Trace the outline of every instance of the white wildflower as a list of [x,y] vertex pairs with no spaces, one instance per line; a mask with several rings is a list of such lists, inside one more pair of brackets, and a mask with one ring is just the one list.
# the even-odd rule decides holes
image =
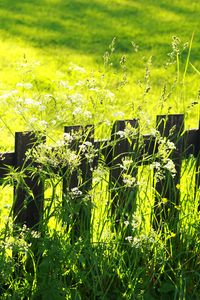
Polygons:
[[92,113],[90,111],[86,110],[86,112],[85,110],[83,114],[85,118],[91,119],[92,117]]
[[96,184],[100,182],[104,177],[105,179],[106,174],[107,176],[107,172],[100,164],[93,172],[93,180],[94,184]]
[[84,154],[87,159],[89,163],[92,163],[95,155],[96,153],[94,147],[92,143],[88,141],[85,142],[79,146],[80,150],[80,152]]
[[134,138],[138,133],[138,128],[136,128],[132,127],[130,123],[129,122],[126,126],[125,131],[124,129],[124,134],[126,138]]
[[27,98],[24,100],[24,104],[29,105],[39,105],[40,103],[39,101],[39,103],[31,98]]
[[123,174],[123,182],[126,187],[132,187],[136,185],[137,184],[136,179],[136,178],[129,174]]
[[82,191],[79,190],[78,187],[73,187],[75,188],[72,188],[70,194],[72,194],[70,195],[74,197],[81,196],[82,195]]
[[34,86],[30,83],[29,82],[25,83],[22,83],[20,82],[16,84],[17,87],[21,87],[25,89],[32,89],[33,87]]
[[171,159],[167,159],[167,162],[164,166],[164,168],[171,172],[174,176],[176,172],[176,170],[175,165],[173,161]]
[[132,242],[133,238],[132,236],[128,236],[124,239],[127,240],[130,244]]
[[[115,94],[109,90],[106,90],[106,92],[105,96],[111,100],[113,100],[115,98]],[[121,112],[120,111],[120,113],[121,113]],[[124,113],[123,114],[124,116]]]
[[64,133],[64,140],[69,143],[72,141],[73,141],[73,136],[69,133]]
[[82,108],[81,107],[77,107],[72,113],[74,115],[80,115],[82,112]]
[[129,225],[129,221],[127,220],[125,221],[124,222],[125,226],[128,226]]
[[138,238],[139,237],[134,237],[132,241],[131,242],[132,246],[136,248],[140,248],[142,245],[142,237]]
[[108,126],[112,125],[110,124],[112,123],[108,120],[105,120],[105,124]]
[[120,164],[120,166],[123,170],[128,171],[128,170],[131,166],[133,164],[133,160],[130,158],[126,157],[122,159],[122,164]]
[[45,100],[49,100],[50,99],[55,97],[51,94],[44,94],[43,96]]
[[115,117],[118,117],[123,118],[124,116],[124,112],[120,111],[113,113],[114,118]]
[[70,68],[69,66],[69,71],[73,71],[78,72],[84,74],[86,73],[86,70],[84,68],[74,64],[71,64]]
[[45,111],[46,107],[45,105],[40,105],[39,107],[39,111]]
[[140,226],[142,221],[141,216],[134,214],[133,213],[132,222],[131,220],[132,229],[134,230]]
[[33,230],[31,232],[31,236],[36,239],[40,238],[41,237],[41,233],[37,231]]
[[153,169],[160,170],[161,166],[161,164],[160,163],[155,161],[155,163],[154,161],[151,165],[150,163],[150,169],[155,170]]
[[73,89],[73,86],[70,86],[68,81],[62,81],[64,80],[60,81],[59,85],[60,83],[60,87],[61,86],[66,89],[71,90]]
[[56,123],[56,120],[51,120],[51,123],[53,126],[56,125],[57,121]]
[[35,117],[34,117],[30,119],[30,123],[32,124],[38,121],[39,120]]
[[39,123],[40,126],[46,128],[48,126],[48,122],[44,120],[41,120]]
[[5,99],[5,100],[10,98],[17,94],[18,92],[18,90],[13,90],[9,92],[0,96],[0,99]]
[[167,148],[170,150],[176,149],[176,147],[174,143],[168,140],[167,143]]
[[74,104],[78,103],[79,105],[84,101],[83,96],[83,95],[79,93],[74,93],[76,94],[73,94],[69,96],[68,97],[68,98],[71,103],[76,103]]
[[59,139],[61,140],[56,141],[56,145],[59,147],[63,147],[65,145],[65,141],[63,139]]
[[90,91],[99,92],[101,90],[97,87],[90,87],[89,89]]
[[85,85],[85,81],[80,80],[74,85],[77,86],[84,86]]
[[151,135],[155,137],[160,136],[160,132],[157,130],[153,128],[151,130]]
[[120,130],[121,131],[116,132],[116,136],[117,135],[121,138],[125,137],[125,132]]

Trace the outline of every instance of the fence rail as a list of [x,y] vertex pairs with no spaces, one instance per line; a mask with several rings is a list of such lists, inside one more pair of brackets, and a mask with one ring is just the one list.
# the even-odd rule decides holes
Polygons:
[[[137,163],[135,168],[130,173],[136,177],[138,172],[137,168],[141,163],[150,164],[152,154],[156,154],[159,146],[158,141],[155,135],[151,134],[142,135],[138,134],[139,129],[137,120],[119,120],[114,123],[110,139],[99,141],[94,141],[94,127],[90,125],[85,127],[79,126],[71,126],[63,128],[65,133],[77,132],[81,130],[83,132],[88,131],[87,140],[91,142],[98,151],[92,167],[96,166],[101,162],[99,158],[104,156],[104,162],[110,169],[110,179],[112,206],[112,213],[116,215],[116,221],[122,208],[126,207],[127,211],[131,211],[136,200],[137,192],[137,188],[113,189],[113,186],[123,186],[120,165],[124,157],[128,155],[134,156]],[[176,176],[165,178],[156,184],[157,195],[155,199],[155,204],[158,202],[160,197],[169,199],[170,206],[155,208],[155,212],[157,216],[154,227],[159,228],[159,221],[162,214],[165,216],[165,220],[169,222],[174,222],[177,218],[173,211],[173,207],[179,203],[180,199],[180,190],[177,188],[180,181],[180,173],[182,160],[189,158],[192,154],[196,160],[196,168],[195,189],[198,190],[200,183],[200,177],[199,173],[200,165],[200,128],[188,130],[184,131],[184,115],[180,114],[174,115],[163,115],[157,116],[157,129],[161,136],[168,138],[176,145],[176,149],[172,151],[171,158],[175,164],[176,172]],[[16,223],[24,223],[29,227],[37,227],[43,212],[44,186],[37,176],[33,178],[28,172],[26,178],[26,184],[32,192],[32,196],[28,195],[23,187],[14,187],[14,196],[15,200],[14,207],[14,218]],[[20,170],[25,163],[26,151],[36,145],[37,139],[34,132],[17,132],[15,135],[15,151],[7,153],[0,153],[0,179],[6,178],[8,171],[8,166],[12,166]],[[74,235],[79,235],[81,231],[89,232],[90,228],[90,223],[91,211],[85,211],[85,208],[80,208],[79,215],[75,217],[74,224],[75,224]],[[82,172],[83,182],[81,189],[84,194],[88,193],[92,186],[92,170],[88,163],[87,159],[83,155],[80,168]],[[71,189],[77,186],[78,182],[76,170],[74,171],[69,182],[63,177],[63,193],[67,193],[69,188]],[[131,141],[124,136],[121,138],[118,137],[126,130],[127,123],[130,128],[136,129],[135,134]],[[74,144],[71,149],[75,150],[78,149],[78,145]],[[128,198],[130,203],[126,203]],[[45,136],[42,142],[45,142]],[[85,223],[81,223],[83,219]]]

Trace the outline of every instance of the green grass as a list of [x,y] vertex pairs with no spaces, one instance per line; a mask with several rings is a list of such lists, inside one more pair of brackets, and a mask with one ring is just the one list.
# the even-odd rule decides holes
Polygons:
[[[150,57],[152,55],[160,75],[160,70],[167,55],[170,51],[171,37],[175,35],[180,37],[183,42],[189,41],[193,31],[195,35],[192,52],[192,61],[194,64],[198,63],[198,47],[200,40],[198,31],[200,6],[199,1],[195,1],[191,4],[189,0],[173,1],[173,5],[170,1],[128,1],[124,0],[116,1],[89,1],[85,0],[65,1],[12,1],[2,0],[0,6],[1,28],[1,57],[2,63],[1,72],[3,80],[1,84],[5,83],[8,84],[16,80],[15,65],[16,61],[22,60],[24,55],[27,57],[28,61],[38,60],[45,64],[50,76],[56,71],[65,70],[66,65],[70,62],[76,62],[93,69],[102,64],[102,57],[113,37],[117,37],[117,52],[120,54],[128,54],[130,58],[129,63],[131,75],[137,73],[141,74],[141,68],[143,71],[142,56]],[[130,42],[133,41],[139,45],[139,52],[136,57]]]
[[[98,84],[102,84],[106,88],[115,92],[123,75],[123,70],[125,70],[128,81],[122,89],[118,89],[116,98],[112,106],[115,115],[122,111],[125,118],[132,118],[137,115],[141,104],[146,115],[153,123],[156,114],[169,112],[174,113],[187,112],[188,126],[197,126],[198,108],[191,103],[198,102],[199,75],[190,64],[191,62],[198,71],[199,34],[198,30],[200,6],[199,1],[195,1],[191,4],[189,0],[179,1],[150,1],[85,1],[6,1],[2,0],[0,6],[0,16],[1,20],[0,57],[1,61],[0,70],[0,93],[3,95],[16,88],[16,84],[22,81],[34,83],[34,92],[24,95],[20,93],[5,103],[1,97],[2,105],[0,111],[2,128],[10,123],[9,129],[3,130],[3,134],[7,134],[9,142],[4,147],[11,147],[13,143],[9,133],[27,128],[19,118],[14,117],[15,123],[13,127],[12,116],[17,113],[12,110],[20,96],[37,98],[43,93],[54,93],[61,98],[67,92],[54,84],[60,80],[67,80],[71,83],[83,78],[85,79],[92,78],[92,71],[98,78]],[[163,67],[169,59],[168,54],[172,52],[171,46],[172,36],[178,36],[181,40],[180,49],[185,42],[189,42],[194,32],[194,36],[190,58],[190,62],[187,66],[188,47],[179,56],[179,81],[175,83],[177,76],[177,64],[170,65],[167,69]],[[110,61],[112,65],[105,68],[103,64],[103,57],[114,37],[116,37],[115,50]],[[87,70],[85,76],[69,72],[69,67],[71,63],[82,66]],[[108,107],[104,109],[102,118],[112,120],[117,117],[110,115]],[[152,57],[152,62],[149,66],[150,77],[145,79],[145,68],[150,57]],[[126,71],[119,63],[123,55],[126,55]],[[183,88],[183,75],[186,64],[187,70]],[[77,122],[80,120],[63,120],[63,123]],[[102,74],[105,74],[105,81],[100,83]],[[146,94],[145,90],[149,86],[151,91]],[[161,97],[165,88],[165,100]],[[81,88],[77,88],[78,92],[85,93]],[[95,119],[94,114],[92,120],[96,123]],[[132,46],[132,42],[139,47]],[[9,106],[5,113],[5,106]]]
[[[14,43],[23,41],[27,45],[40,50],[43,56],[41,49],[47,54],[53,55],[56,60],[56,54],[62,58],[68,57],[69,61],[73,58],[81,55],[90,57],[99,62],[108,44],[115,35],[119,40],[119,47],[122,52],[131,52],[130,41],[136,41],[144,52],[149,55],[149,51],[153,51],[153,54],[160,55],[166,54],[172,35],[180,36],[181,39],[188,40],[192,33],[198,30],[199,23],[198,18],[200,7],[198,1],[193,1],[192,5],[189,0],[173,1],[173,5],[170,1],[128,1],[124,0],[120,1],[87,1],[83,0],[67,1],[14,1],[1,1],[1,31],[3,39],[12,39]],[[196,60],[197,58],[199,37],[197,33],[194,50]]]

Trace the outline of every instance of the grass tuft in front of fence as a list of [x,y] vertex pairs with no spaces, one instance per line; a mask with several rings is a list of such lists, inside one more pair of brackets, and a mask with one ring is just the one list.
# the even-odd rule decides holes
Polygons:
[[132,299],[132,294],[143,299],[157,299],[163,294],[169,297],[183,293],[192,299],[198,299],[199,289],[197,284],[199,260],[198,252],[200,239],[198,226],[199,214],[199,168],[200,146],[199,141],[200,129],[184,130],[184,115],[159,115],[157,119],[157,127],[152,134],[141,134],[139,120],[120,120],[113,124],[110,139],[94,141],[95,129],[93,125],[64,127],[64,137],[53,145],[46,144],[44,135],[39,132],[18,132],[15,136],[15,153],[0,153],[0,175],[3,186],[9,185],[14,187],[14,200],[1,235],[1,260],[2,270],[0,292],[5,298],[14,292],[19,298],[20,292],[29,299],[42,299],[49,289],[57,299]]

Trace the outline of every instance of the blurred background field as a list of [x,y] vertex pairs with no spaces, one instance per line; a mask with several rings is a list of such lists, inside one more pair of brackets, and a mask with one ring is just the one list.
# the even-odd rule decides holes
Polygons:
[[[200,1],[196,0],[167,1],[149,0],[114,0],[110,1],[102,0],[75,0],[71,1],[55,0],[47,1],[27,0],[21,1],[15,0],[2,0],[0,6],[0,17],[1,21],[0,32],[0,128],[2,133],[6,138],[0,145],[2,149],[13,148],[13,133],[17,130],[30,129],[32,125],[60,128],[65,124],[80,123],[96,123],[109,122],[115,119],[141,117],[141,110],[145,122],[154,122],[156,113],[186,113],[186,123],[190,127],[198,126],[199,68],[198,58],[200,41],[199,26]],[[72,114],[80,105],[80,93],[82,98],[82,114]],[[74,95],[73,105],[64,105],[67,97]],[[190,57],[190,63],[187,64],[189,45],[194,32]],[[55,110],[53,98],[59,103],[56,113],[60,117],[55,121]],[[47,95],[51,96],[51,101],[44,100]],[[61,115],[60,110],[66,110],[66,114]],[[23,111],[18,108],[20,100]],[[25,85],[30,82],[32,87]],[[115,42],[109,47],[114,38]],[[32,98],[36,103],[30,102]]]

